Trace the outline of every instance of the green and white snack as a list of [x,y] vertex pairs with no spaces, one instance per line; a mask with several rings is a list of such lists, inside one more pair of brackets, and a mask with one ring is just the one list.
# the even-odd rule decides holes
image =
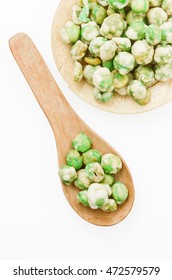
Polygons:
[[172,63],[172,47],[169,45],[160,45],[156,48],[155,52],[154,59],[157,63],[158,64],[162,66],[168,64]]
[[109,185],[103,184],[94,183],[92,184],[91,184],[87,192],[88,202],[91,208],[93,209],[97,209],[102,207],[108,203],[108,200],[110,196],[112,193],[111,187]]
[[154,72],[150,66],[143,66],[141,65],[137,67],[134,72],[134,76],[135,80],[137,80],[143,83],[144,86],[148,88],[149,87],[155,84],[156,83],[155,76]]
[[130,10],[126,16],[126,21],[128,25],[130,25],[136,21],[143,21],[144,23],[146,15],[147,14],[141,13],[142,14],[138,14],[134,13],[131,9],[131,12]]
[[79,60],[81,60],[85,55],[87,49],[87,45],[81,41],[79,40],[72,46],[71,50],[71,54],[74,61]]
[[89,46],[89,50],[92,55],[96,57],[100,57],[100,49],[102,45],[106,42],[107,42],[107,39],[103,37],[98,37],[94,38],[91,42]]
[[157,25],[152,24],[148,26],[147,27],[145,33],[146,40],[148,43],[149,44],[154,46],[160,43],[161,41],[161,30],[159,26]]
[[128,196],[128,190],[126,186],[122,183],[120,182],[116,182],[116,184],[115,182],[111,188],[112,190],[112,196],[116,202],[116,203],[120,205],[121,204],[125,202],[127,200]]
[[86,165],[90,163],[96,162],[101,163],[102,154],[97,150],[95,149],[91,149],[89,150],[83,154],[83,163]]
[[[72,20],[67,22],[61,31],[61,36],[64,42],[70,45],[72,58],[74,62],[74,81],[79,82],[83,79],[92,86],[92,93],[97,102],[107,102],[113,100],[117,94],[130,96],[140,105],[146,105],[149,101],[151,97],[151,92],[147,89],[153,85],[158,81],[166,81],[171,78],[171,73],[172,55],[171,51],[172,43],[172,0],[78,0],[78,4],[76,3],[72,8],[71,16]],[[133,77],[134,74],[134,80],[141,82],[146,89],[145,98],[141,99],[132,96],[132,94],[127,94],[127,88],[132,81],[129,77]]]
[[113,76],[111,72],[107,68],[103,67],[101,67],[94,72],[93,77],[93,83],[96,88],[100,91],[102,92],[113,91],[114,87],[113,80]]
[[112,186],[114,184],[115,180],[114,176],[110,174],[105,174],[103,180],[99,183],[104,184],[109,184],[107,185]]
[[109,0],[109,2],[110,6],[114,9],[120,9],[118,10],[122,9],[128,5],[129,1],[130,0]]
[[87,192],[88,191],[85,190],[81,191],[79,194],[78,192],[77,198],[79,202],[85,206],[89,206]]
[[172,78],[172,66],[171,64],[167,64],[163,66],[157,65],[156,64],[155,71],[155,77],[157,81],[162,81],[164,82]]
[[82,80],[83,76],[83,68],[82,64],[77,61],[75,61],[74,64],[74,81],[79,82]]
[[76,136],[75,137],[72,141],[72,145],[74,149],[78,151],[83,153],[87,151],[91,148],[92,143],[90,139],[85,133],[82,132]]
[[107,61],[113,59],[115,55],[116,49],[117,51],[117,46],[113,40],[110,40],[106,42],[100,47],[100,57],[102,61]]
[[115,37],[111,39],[115,42],[115,43],[117,46],[117,52],[129,52],[131,49],[131,43],[130,39],[126,38],[119,37]]
[[101,68],[101,66],[98,66],[86,65],[84,69],[84,77],[87,82],[92,85],[93,85],[93,77],[94,73],[96,70]]
[[168,17],[167,13],[160,7],[157,7],[150,9],[147,14],[147,19],[149,24],[153,24],[161,26],[161,25],[167,21]]
[[86,176],[85,169],[80,169],[77,173],[77,178],[74,182],[74,185],[80,189],[88,189],[88,188],[91,183],[88,177]]
[[66,161],[67,165],[73,167],[77,170],[81,168],[83,163],[82,161],[82,157],[79,152],[73,149],[69,151],[66,157]]
[[172,15],[172,0],[162,0],[162,7],[166,12],[169,16]]
[[65,165],[60,168],[58,173],[61,180],[64,184],[69,185],[73,182],[74,182],[77,177],[77,174],[75,168],[67,165]]
[[129,79],[128,75],[122,75],[118,72],[113,71],[115,72],[113,74],[114,80],[114,84],[115,90],[117,89],[124,88],[128,83]]
[[100,32],[99,34],[99,29],[98,25],[94,22],[90,21],[90,22],[81,25],[81,39],[84,43],[89,44],[92,40],[98,36],[99,36]]
[[131,51],[137,63],[137,64],[146,65],[152,62],[154,53],[154,49],[153,46],[150,46],[145,39],[143,40],[139,40],[135,42],[132,46],[132,47]]
[[133,12],[137,14],[144,14],[148,12],[149,8],[149,1],[147,0],[132,0],[131,2],[131,6],[132,12]]
[[68,21],[65,25],[61,30],[60,34],[63,41],[63,42],[68,44],[77,42],[79,40],[80,34],[80,26],[76,25],[71,21]]
[[115,13],[105,18],[101,26],[100,30],[100,34],[104,37],[108,39],[112,39],[114,37],[120,37],[122,34],[125,28],[125,23],[121,16],[119,14]]
[[95,99],[101,102],[107,102],[111,100],[114,94],[114,92],[112,91],[103,92],[99,91],[100,90],[95,87],[94,90],[93,94],[94,94]]
[[133,97],[133,100],[140,105],[145,105],[149,102],[151,97],[150,92],[143,84],[143,83],[137,80],[133,80],[127,88],[127,91],[130,96]]
[[165,43],[172,44],[172,22],[164,22],[166,23],[162,24],[160,28],[161,28],[162,43]]
[[135,63],[135,59],[133,55],[127,52],[120,52],[115,56],[114,61],[114,68],[119,71],[119,72],[121,75],[125,75],[134,69]]
[[102,206],[101,209],[106,212],[109,212],[117,210],[117,204],[115,200],[111,198],[112,199],[108,199],[107,203]]
[[143,21],[136,21],[134,22],[128,27],[126,31],[126,35],[129,39],[134,41],[139,40],[141,40],[145,38],[146,25],[145,24]]
[[105,173],[110,174],[116,174],[122,167],[122,162],[120,158],[116,155],[109,153],[106,154],[102,156],[101,165]]
[[92,20],[96,22],[96,23],[100,25],[103,22],[107,15],[107,13],[106,9],[102,6],[97,4],[96,6],[95,4],[91,11],[91,16]]
[[[117,204],[122,201],[117,197],[115,201],[114,195],[115,193],[114,187],[115,189],[116,184],[121,184],[123,187],[123,183],[115,183],[115,179],[114,175],[121,170],[122,166],[122,162],[119,156],[115,155],[111,153],[104,154],[103,157],[101,152],[95,149],[91,149],[91,139],[84,133],[82,132],[75,136],[71,143],[74,149],[69,150],[66,156],[66,164],[60,168],[58,173],[61,180],[64,184],[69,185],[74,184],[70,187],[75,187],[81,191],[77,195],[77,201],[83,205],[89,207],[93,209],[100,209],[103,211],[108,212],[117,210]],[[124,196],[120,199],[124,200]]]
[[94,163],[90,163],[86,165],[85,169],[85,173],[88,178],[91,182],[93,182],[97,183],[102,181],[104,177],[104,172],[101,166],[98,162],[92,162]]

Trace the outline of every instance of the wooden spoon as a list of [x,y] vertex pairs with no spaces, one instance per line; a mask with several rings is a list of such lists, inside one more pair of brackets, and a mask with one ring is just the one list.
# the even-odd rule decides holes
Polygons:
[[[65,158],[67,153],[71,147],[71,141],[75,136],[81,132],[85,132],[93,141],[93,147],[99,150],[103,153],[114,153],[120,156],[116,150],[115,150],[91,129],[83,122],[70,106],[63,95],[51,74],[48,68],[33,42],[26,34],[20,33],[10,39],[9,44],[13,55],[16,61],[24,75],[36,98],[48,119],[53,130],[56,142],[58,153],[58,158],[59,166],[65,164]],[[124,160],[122,158],[123,164],[123,169],[117,174],[116,179],[127,185],[129,192],[129,196],[127,200],[123,205],[119,206],[117,211],[106,213],[101,210],[93,210],[78,203],[76,196],[79,191],[75,186],[67,186],[62,184],[63,191],[68,201],[72,207],[82,218],[91,223],[102,226],[108,226],[116,224],[123,220],[131,210],[134,200],[134,188],[132,178],[129,170]]]

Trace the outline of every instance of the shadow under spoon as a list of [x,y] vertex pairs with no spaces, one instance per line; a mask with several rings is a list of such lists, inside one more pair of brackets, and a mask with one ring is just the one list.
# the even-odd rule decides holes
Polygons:
[[9,43],[11,51],[16,61],[24,75],[36,98],[41,107],[48,119],[54,133],[57,149],[59,166],[65,164],[66,155],[71,147],[71,141],[75,136],[81,132],[83,132],[89,136],[93,141],[93,147],[99,150],[103,153],[114,153],[120,156],[123,162],[123,168],[116,176],[116,180],[122,181],[123,183],[127,185],[129,192],[129,196],[127,200],[123,205],[119,206],[117,211],[111,212],[103,212],[101,209],[93,210],[80,204],[77,200],[77,193],[80,191],[74,185],[67,186],[61,183],[66,198],[72,207],[82,218],[91,223],[101,226],[108,226],[116,224],[123,220],[128,214],[133,206],[134,198],[134,187],[131,174],[125,162],[116,150],[114,149],[90,128],[84,123],[71,107],[63,95],[43,59],[36,47],[28,35],[22,33],[18,33],[10,39]]

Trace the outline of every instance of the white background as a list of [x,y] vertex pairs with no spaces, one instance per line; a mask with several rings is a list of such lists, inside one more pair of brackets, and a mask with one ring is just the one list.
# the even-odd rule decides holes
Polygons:
[[[0,0],[0,138],[0,259],[78,259],[82,260],[87,259],[172,259],[172,253],[172,164],[172,102],[151,112],[138,115],[117,115],[99,110],[85,103],[72,93],[61,78],[57,70],[53,59],[51,47],[51,29],[53,17],[59,1],[31,0],[8,0],[4,1]],[[134,179],[136,194],[135,204],[131,213],[122,223],[111,227],[100,227],[89,224],[80,218],[70,207],[63,194],[57,172],[57,156],[55,143],[51,129],[47,120],[40,108],[14,60],[9,50],[8,43],[9,38],[16,33],[21,31],[29,34],[32,38],[41,52],[68,101],[81,117],[89,125],[119,151],[129,165]]]

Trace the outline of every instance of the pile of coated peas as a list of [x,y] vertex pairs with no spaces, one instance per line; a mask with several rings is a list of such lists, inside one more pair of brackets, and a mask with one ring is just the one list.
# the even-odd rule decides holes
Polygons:
[[79,0],[78,5],[74,5],[72,9],[72,21],[68,21],[61,31],[61,37],[64,42],[71,45],[71,54],[74,61],[74,80],[78,82],[84,78],[90,84],[94,86],[93,94],[96,100],[103,102],[111,100],[115,93],[122,95],[130,95],[139,105],[145,105],[150,101],[151,95],[148,88],[153,85],[158,81],[166,81],[172,77],[172,0]]
[[92,143],[90,139],[86,134],[82,132],[75,137],[72,141],[72,145],[73,149],[68,152],[66,158],[66,164],[59,168],[59,176],[62,182],[67,185],[74,183],[75,186],[81,190],[77,196],[78,201],[84,205],[89,207],[93,209],[101,209],[106,212],[113,211],[117,209],[117,205],[124,203],[128,197],[128,189],[123,183],[119,182],[115,182],[114,174],[121,170],[122,166],[122,162],[120,158],[115,154],[109,153],[102,155],[101,152],[95,149],[91,149]]

